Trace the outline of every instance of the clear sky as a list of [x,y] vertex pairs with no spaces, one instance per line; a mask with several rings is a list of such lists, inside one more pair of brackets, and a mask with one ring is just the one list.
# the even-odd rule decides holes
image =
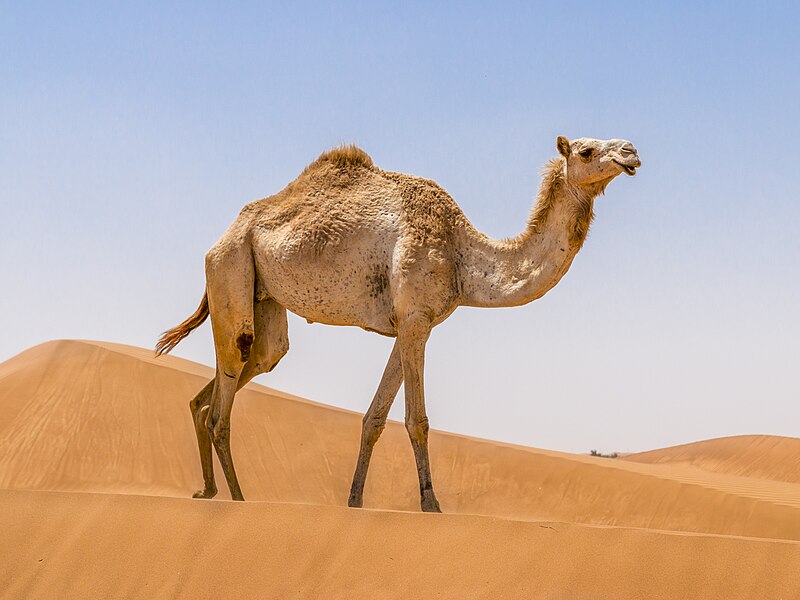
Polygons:
[[[190,315],[203,293],[203,255],[248,201],[277,192],[323,149],[342,142],[358,142],[381,167],[433,178],[450,192],[478,228],[497,238],[520,232],[537,188],[541,164],[554,155],[556,135],[631,139],[644,165],[635,178],[619,177],[596,203],[597,216],[588,240],[567,276],[543,299],[515,310],[460,309],[432,334],[426,365],[428,415],[434,428],[572,452],[646,449],[723,435],[764,433],[800,436],[800,256],[798,174],[800,131],[800,11],[796,2],[726,2],[366,3],[44,2],[3,2],[0,30],[0,361],[50,338],[89,338],[151,347],[159,333]],[[369,405],[392,341],[354,328],[313,327],[294,317],[290,322],[291,352],[261,383],[361,412]],[[174,351],[179,356],[214,364],[208,323]],[[400,396],[391,417],[403,418]]]

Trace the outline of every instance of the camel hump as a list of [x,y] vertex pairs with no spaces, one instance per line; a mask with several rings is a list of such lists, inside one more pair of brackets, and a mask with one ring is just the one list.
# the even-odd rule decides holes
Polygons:
[[371,158],[364,150],[353,144],[347,144],[338,146],[322,153],[310,166],[321,165],[324,163],[332,163],[337,167],[344,168],[351,166],[358,166],[368,168],[373,167],[373,162]]

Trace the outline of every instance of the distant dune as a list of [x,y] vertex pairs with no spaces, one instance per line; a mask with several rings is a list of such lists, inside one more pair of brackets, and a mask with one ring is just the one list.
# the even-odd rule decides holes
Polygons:
[[[232,422],[233,451],[247,503],[189,498],[202,483],[188,402],[212,375],[212,369],[174,357],[154,358],[149,350],[101,342],[57,341],[35,347],[0,365],[0,523],[6,539],[0,548],[0,588],[10,597],[229,597],[237,593],[256,597],[653,598],[799,598],[800,584],[800,439],[763,436],[725,438],[609,459],[522,447],[433,431],[430,444],[437,493],[446,516],[420,514],[413,457],[404,426],[391,422],[376,448],[365,491],[365,508],[378,510],[345,509],[359,442],[361,415],[251,384],[238,394]],[[221,499],[229,497],[217,465]]]
[[683,464],[690,465],[709,471],[794,483],[800,483],[800,439],[776,436],[760,435],[744,435],[714,439],[649,451],[625,456],[625,460],[654,464]]

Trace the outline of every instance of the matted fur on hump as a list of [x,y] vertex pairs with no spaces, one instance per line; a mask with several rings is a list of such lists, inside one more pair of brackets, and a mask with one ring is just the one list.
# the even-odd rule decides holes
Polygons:
[[371,168],[373,167],[373,162],[370,156],[364,150],[353,144],[348,144],[335,147],[324,152],[314,161],[307,166],[305,170],[327,163],[331,163],[335,166],[341,168],[352,166]]

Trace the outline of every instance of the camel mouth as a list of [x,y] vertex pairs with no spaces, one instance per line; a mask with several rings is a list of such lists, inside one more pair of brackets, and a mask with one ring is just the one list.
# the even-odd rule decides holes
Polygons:
[[636,172],[636,167],[628,165],[626,165],[620,162],[621,161],[614,160],[615,163],[620,166],[625,173],[629,176],[634,176]]

